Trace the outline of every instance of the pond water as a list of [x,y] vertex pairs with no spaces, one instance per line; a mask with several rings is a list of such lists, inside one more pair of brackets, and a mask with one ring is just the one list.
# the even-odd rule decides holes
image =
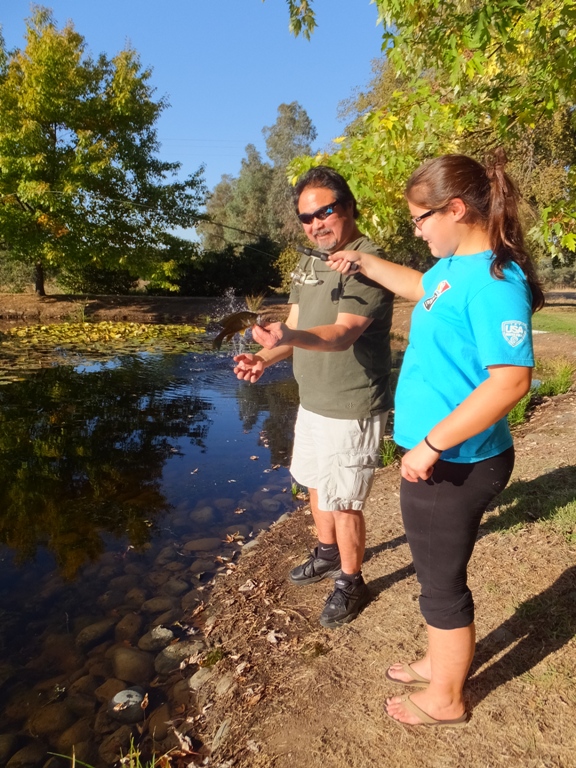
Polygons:
[[[27,765],[68,765],[48,756],[51,751],[75,757],[97,767],[114,764],[120,746],[126,750],[130,731],[122,712],[111,711],[111,700],[130,685],[144,686],[149,697],[145,730],[159,744],[170,737],[165,723],[187,707],[190,691],[180,666],[203,651],[203,612],[213,580],[233,567],[242,548],[285,513],[302,503],[294,493],[288,469],[298,398],[290,362],[278,363],[255,386],[235,380],[232,353],[155,351],[104,355],[101,348],[97,357],[73,355],[65,365],[30,357],[30,370],[4,373],[0,398],[0,766],[23,751]],[[152,635],[158,629],[171,633],[159,639]],[[171,648],[184,655],[166,657]]]
[[[70,681],[89,674],[90,661],[105,665],[97,651],[103,637],[78,648],[79,632],[109,616],[144,613],[150,625],[168,625],[182,619],[183,609],[193,612],[215,572],[231,563],[243,544],[299,503],[293,496],[288,468],[298,395],[289,362],[274,366],[256,386],[235,380],[230,354],[194,353],[183,354],[133,354],[101,361],[43,368],[0,387],[0,765],[3,735],[27,743],[27,735],[41,736],[51,747],[67,747],[49,725],[39,724],[38,708],[65,698]],[[67,715],[54,726],[63,732],[74,724]],[[103,670],[94,680],[101,683],[107,678]]]

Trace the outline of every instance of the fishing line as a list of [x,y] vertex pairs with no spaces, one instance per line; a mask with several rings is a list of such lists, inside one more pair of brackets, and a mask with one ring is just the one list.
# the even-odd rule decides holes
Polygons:
[[[194,224],[203,223],[210,224],[251,236],[260,239],[267,236],[215,221],[206,214],[199,214],[194,217]],[[158,209],[149,205],[107,196],[101,195],[95,192],[86,192],[87,195],[106,202],[108,201],[118,203],[130,208],[154,211]],[[225,242],[234,247],[246,248],[266,256],[270,258],[274,258],[273,254],[264,251],[249,244],[233,243],[229,243],[224,236],[213,233],[213,236],[223,240]],[[308,247],[296,245],[294,249],[299,252],[312,257],[324,261],[328,258],[327,254]],[[18,202],[22,202],[17,193],[8,193],[0,197],[0,202],[9,198],[15,198]],[[55,190],[47,190],[43,194],[64,196],[66,193]],[[85,203],[81,203],[85,211],[89,210]],[[269,238],[275,244],[282,247],[280,243]]]

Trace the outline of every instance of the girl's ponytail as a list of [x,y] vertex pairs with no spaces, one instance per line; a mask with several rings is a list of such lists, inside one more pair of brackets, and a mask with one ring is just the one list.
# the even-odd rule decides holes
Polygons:
[[490,197],[487,227],[489,237],[495,257],[491,266],[491,272],[495,277],[502,278],[505,265],[510,261],[516,262],[525,273],[532,293],[532,308],[534,312],[544,306],[544,295],[532,261],[526,249],[518,211],[520,196],[517,186],[504,170],[507,160],[504,150],[500,148],[494,152],[485,165],[485,170],[490,186]]

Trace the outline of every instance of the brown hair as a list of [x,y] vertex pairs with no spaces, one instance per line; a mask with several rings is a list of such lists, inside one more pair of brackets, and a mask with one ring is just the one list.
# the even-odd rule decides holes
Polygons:
[[336,200],[342,204],[352,203],[353,213],[354,220],[359,217],[359,212],[356,200],[346,180],[331,167],[320,165],[310,169],[299,178],[293,190],[293,199],[297,214],[299,210],[298,206],[300,195],[306,187],[319,188],[326,188],[332,191]]
[[534,265],[526,249],[518,212],[520,196],[517,186],[505,171],[506,157],[503,149],[497,149],[485,166],[468,156],[455,154],[441,156],[425,163],[414,172],[407,183],[405,195],[413,204],[438,211],[447,207],[453,198],[460,198],[466,206],[465,223],[480,224],[487,232],[494,255],[490,271],[494,278],[503,279],[503,270],[508,262],[515,261],[525,273],[532,295],[532,308],[534,312],[544,306],[544,296]]

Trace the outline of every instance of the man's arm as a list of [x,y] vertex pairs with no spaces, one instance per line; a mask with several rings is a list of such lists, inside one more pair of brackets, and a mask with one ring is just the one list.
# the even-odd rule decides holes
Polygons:
[[350,347],[372,323],[372,318],[346,313],[339,313],[333,324],[318,326],[305,330],[298,330],[287,323],[275,323],[269,324],[263,328],[256,326],[253,330],[253,336],[265,349],[273,352],[288,348],[297,347],[303,349],[318,351],[344,351]]

